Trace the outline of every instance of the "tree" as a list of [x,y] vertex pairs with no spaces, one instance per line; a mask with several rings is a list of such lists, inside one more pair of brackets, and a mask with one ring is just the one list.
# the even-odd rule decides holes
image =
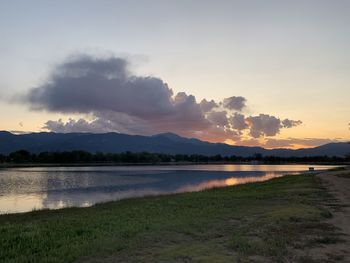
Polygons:
[[24,163],[31,162],[33,158],[32,157],[31,153],[25,150],[21,150],[14,152],[9,155],[9,159],[14,162],[17,163]]
[[259,161],[263,159],[263,157],[261,153],[256,153],[253,155],[253,159]]

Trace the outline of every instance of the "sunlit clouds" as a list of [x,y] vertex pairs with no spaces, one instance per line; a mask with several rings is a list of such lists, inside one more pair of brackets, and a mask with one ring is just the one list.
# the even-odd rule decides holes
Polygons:
[[204,99],[198,103],[195,96],[182,92],[174,93],[164,80],[157,77],[145,76],[137,76],[133,74],[126,59],[111,56],[107,57],[98,57],[86,54],[71,56],[59,65],[51,72],[46,81],[23,96],[22,100],[29,104],[32,110],[42,110],[67,114],[83,114],[87,118],[71,119],[65,122],[61,120],[48,120],[42,128],[55,132],[91,132],[95,133],[114,132],[148,135],[164,132],[173,132],[183,136],[194,137],[214,142],[224,142],[228,140],[237,142],[244,138],[254,138],[271,137],[279,134],[281,129],[294,127],[302,124],[300,120],[281,119],[278,117],[267,114],[259,114],[255,116],[245,116],[244,111],[248,99],[241,96],[232,96],[221,101],[215,101],[211,99]]

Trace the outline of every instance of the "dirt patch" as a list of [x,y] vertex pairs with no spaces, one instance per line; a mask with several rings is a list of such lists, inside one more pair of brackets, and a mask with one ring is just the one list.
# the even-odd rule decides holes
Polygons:
[[321,179],[323,186],[334,196],[336,203],[332,202],[325,204],[332,213],[332,217],[326,222],[334,227],[336,238],[323,239],[319,243],[323,245],[309,249],[307,257],[311,258],[316,262],[350,262],[350,169],[345,169],[347,170],[334,171],[318,174],[317,177]]

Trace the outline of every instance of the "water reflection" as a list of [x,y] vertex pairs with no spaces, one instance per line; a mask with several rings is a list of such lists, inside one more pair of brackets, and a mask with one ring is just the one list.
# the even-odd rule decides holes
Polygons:
[[[199,191],[212,188],[219,187],[231,186],[255,182],[261,182],[280,177],[284,175],[284,173],[278,172],[267,172],[263,174],[265,175],[259,176],[253,176],[235,177],[231,177],[226,179],[220,180],[212,180],[206,181],[202,183],[192,185],[188,185],[183,187],[177,190],[179,191],[176,192],[188,192]],[[297,172],[290,172],[287,174],[297,174]]]
[[[0,169],[0,213],[26,212],[35,209],[49,208],[54,209],[73,206],[83,207],[106,201],[160,194],[195,191],[216,187],[230,186],[240,184],[264,181],[287,174],[302,172],[307,170],[308,166],[296,165],[273,166],[269,165],[192,165],[188,166],[153,166],[121,167],[64,167]],[[316,170],[330,168],[323,166],[315,166]]]

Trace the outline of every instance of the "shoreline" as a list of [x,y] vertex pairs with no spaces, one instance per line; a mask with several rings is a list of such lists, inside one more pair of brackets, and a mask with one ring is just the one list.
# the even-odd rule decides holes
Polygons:
[[0,164],[0,168],[18,168],[41,167],[98,167],[105,166],[109,167],[128,166],[169,166],[192,165],[313,165],[336,166],[346,166],[344,167],[350,166],[350,163],[346,162],[345,163],[327,162],[288,162],[278,163],[256,162],[162,162],[158,163],[4,163]]

